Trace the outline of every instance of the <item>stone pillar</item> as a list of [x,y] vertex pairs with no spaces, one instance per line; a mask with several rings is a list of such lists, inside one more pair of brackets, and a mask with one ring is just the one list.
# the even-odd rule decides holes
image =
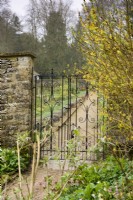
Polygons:
[[12,146],[16,145],[16,133],[20,133],[25,131],[29,131],[31,130],[32,118],[31,107],[32,109],[32,84],[33,60],[34,56],[32,54],[26,53],[19,53],[17,54],[0,54],[0,144],[5,147]]

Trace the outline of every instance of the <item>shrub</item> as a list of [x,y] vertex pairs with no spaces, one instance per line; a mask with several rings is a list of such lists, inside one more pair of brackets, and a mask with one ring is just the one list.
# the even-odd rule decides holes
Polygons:
[[101,200],[112,200],[116,199],[131,200],[133,196],[132,190],[133,192],[133,170],[132,165],[133,167],[133,161],[130,161],[126,159],[119,159],[121,166],[113,157],[109,157],[103,162],[94,164],[90,166],[86,164],[79,166],[79,167],[69,184],[67,188],[65,188],[60,199],[61,200],[74,200],[78,199],[83,200],[94,200],[92,199]]
[[[9,176],[16,173],[18,170],[18,163],[17,150],[13,148],[8,149],[2,148],[0,148],[0,177],[2,180],[2,176],[9,175]],[[22,154],[20,158],[21,164],[21,168],[23,172],[27,167],[29,163],[29,155],[27,154]]]

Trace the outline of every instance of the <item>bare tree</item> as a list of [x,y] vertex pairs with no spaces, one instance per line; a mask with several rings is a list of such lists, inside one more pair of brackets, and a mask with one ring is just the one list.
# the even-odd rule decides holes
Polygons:
[[[27,15],[27,20],[28,26],[30,30],[35,37],[43,37],[46,33],[46,24],[49,16],[52,11],[60,11],[60,13],[62,13],[63,18],[66,25],[67,30],[66,31],[70,33],[70,27],[72,26],[72,22],[74,19],[74,14],[71,9],[72,0],[71,2],[71,0],[64,2],[61,0],[30,0],[30,2],[28,6]],[[74,25],[74,22],[73,23]]]
[[9,6],[9,0],[0,0],[0,9],[1,9],[6,6]]

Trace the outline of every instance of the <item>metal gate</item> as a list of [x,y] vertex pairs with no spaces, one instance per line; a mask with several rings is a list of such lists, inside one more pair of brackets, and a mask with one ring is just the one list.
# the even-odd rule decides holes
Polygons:
[[34,112],[33,114],[34,124],[34,128],[40,132],[41,138],[45,133],[47,140],[41,146],[41,157],[48,155],[52,158],[58,154],[62,160],[68,155],[70,150],[68,145],[70,140],[76,141],[75,146],[73,149],[74,154],[79,156],[80,159],[93,160],[97,160],[97,155],[93,152],[91,150],[97,143],[99,137],[98,108],[98,100],[97,95],[95,91],[88,82],[84,80],[81,76],[76,75],[68,76],[63,75],[59,76],[54,75],[53,70],[52,70],[51,74],[46,76],[44,75],[38,75],[34,77],[34,104],[33,108]]

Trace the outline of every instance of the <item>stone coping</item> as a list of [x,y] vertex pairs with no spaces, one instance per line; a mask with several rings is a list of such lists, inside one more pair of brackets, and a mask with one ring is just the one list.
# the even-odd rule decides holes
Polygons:
[[13,57],[22,57],[26,56],[34,58],[36,58],[36,57],[33,53],[27,52],[17,52],[15,53],[0,53],[0,58]]

